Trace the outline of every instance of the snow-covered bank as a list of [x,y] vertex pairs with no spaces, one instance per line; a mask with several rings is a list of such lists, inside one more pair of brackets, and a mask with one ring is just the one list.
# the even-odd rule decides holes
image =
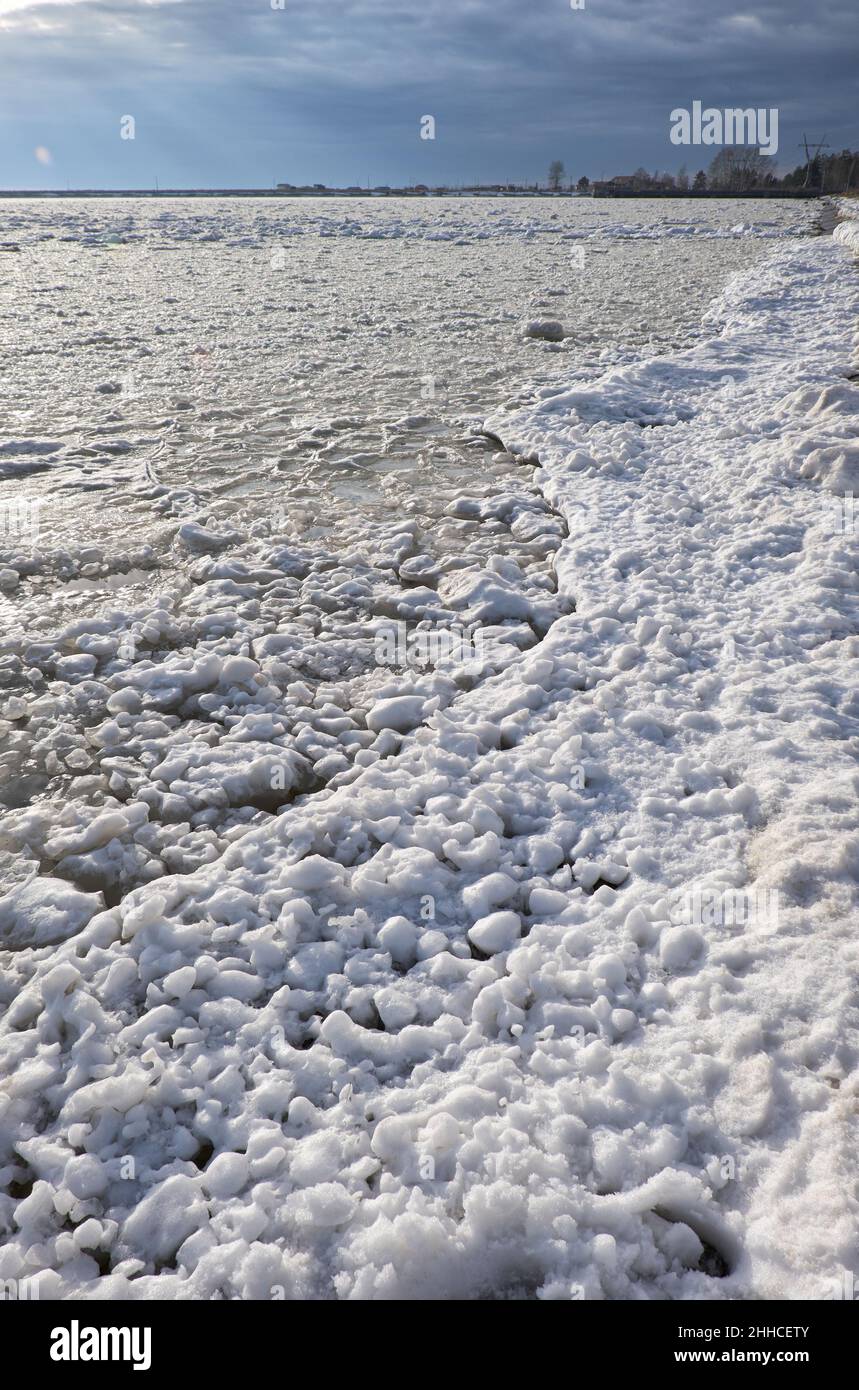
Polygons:
[[837,212],[841,220],[835,229],[833,235],[838,242],[859,255],[859,200],[845,198],[837,199]]
[[[555,552],[559,594],[508,557],[436,574],[404,526],[379,539],[377,564],[334,567],[304,547],[253,536],[239,555],[217,555],[218,537],[189,533],[201,556],[181,628],[165,602],[133,623],[137,658],[123,659],[110,626],[66,632],[39,706],[6,708],[13,738],[66,735],[56,755],[93,749],[112,796],[95,814],[58,825],[39,807],[20,811],[6,846],[41,870],[0,901],[4,981],[0,1278],[42,1277],[42,1297],[641,1298],[824,1297],[856,1262],[856,917],[859,894],[856,535],[834,524],[859,459],[859,390],[851,381],[859,284],[844,248],[822,239],[791,246],[728,290],[712,313],[712,338],[689,352],[616,371],[486,427],[541,468],[519,493],[469,504],[505,522],[539,558]],[[504,651],[483,671],[379,672],[365,615],[492,625]],[[317,664],[315,689],[290,666],[308,648]],[[259,626],[289,598],[293,623]],[[161,641],[177,648],[167,659],[140,660]],[[103,911],[99,891],[109,882],[121,900]],[[31,649],[19,658],[33,669],[50,656]]]

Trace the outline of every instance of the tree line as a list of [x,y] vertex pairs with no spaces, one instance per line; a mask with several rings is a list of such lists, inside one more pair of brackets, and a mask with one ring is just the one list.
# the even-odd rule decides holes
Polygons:
[[[613,181],[637,192],[678,190],[740,192],[764,189],[805,187],[831,193],[843,193],[859,189],[859,152],[849,150],[823,155],[819,153],[787,174],[778,175],[774,157],[760,154],[756,148],[743,146],[722,148],[711,161],[706,171],[701,168],[691,176],[684,165],[676,174],[657,171],[649,172],[640,166],[633,174]],[[548,187],[554,191],[574,186],[571,179],[567,185],[563,160],[553,160],[549,168]],[[574,185],[579,192],[587,192],[592,182],[584,175]]]

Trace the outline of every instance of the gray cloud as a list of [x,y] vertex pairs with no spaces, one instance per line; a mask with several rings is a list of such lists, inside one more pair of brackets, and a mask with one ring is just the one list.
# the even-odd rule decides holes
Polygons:
[[[584,11],[572,10],[567,0],[287,0],[283,10],[272,10],[269,0],[104,0],[100,3],[38,4],[4,14],[0,0],[0,185],[49,184],[62,175],[75,184],[126,186],[156,169],[163,183],[269,183],[272,178],[393,181],[540,176],[552,156],[564,157],[570,172],[611,173],[642,163],[649,167],[704,163],[713,151],[679,151],[668,142],[668,111],[698,99],[710,105],[777,106],[781,112],[780,164],[798,163],[797,143],[804,128],[838,145],[857,144],[856,0],[757,0],[748,6],[737,0],[587,0]],[[138,139],[122,148],[117,137],[119,115],[127,111],[138,118]],[[437,141],[418,141],[418,119],[427,112],[438,118]],[[55,153],[54,170],[37,169],[31,152],[42,143]]]

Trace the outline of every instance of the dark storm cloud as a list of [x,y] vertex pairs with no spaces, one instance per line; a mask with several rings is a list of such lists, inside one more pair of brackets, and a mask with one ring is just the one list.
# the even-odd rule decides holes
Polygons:
[[[18,6],[23,0],[0,0],[0,117],[3,127],[0,185],[59,182],[126,185],[160,176],[162,183],[269,183],[272,179],[379,182],[541,176],[550,157],[563,157],[571,173],[610,174],[642,163],[651,168],[706,164],[713,150],[679,150],[668,142],[669,111],[697,99],[714,106],[778,107],[781,114],[779,163],[786,168],[799,161],[797,144],[803,129],[836,145],[858,144],[856,0],[814,4],[783,0],[745,5],[727,0],[586,0],[582,11],[561,0],[284,0],[284,9],[272,9],[270,0],[110,0]],[[138,119],[137,140],[119,144],[118,117],[127,111]],[[419,141],[419,118],[428,113],[438,120],[436,141]],[[54,166],[38,169],[31,153],[37,144],[52,149]]]

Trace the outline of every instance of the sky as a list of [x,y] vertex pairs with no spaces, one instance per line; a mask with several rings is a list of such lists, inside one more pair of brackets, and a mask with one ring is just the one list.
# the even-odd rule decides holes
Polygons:
[[279,182],[363,186],[545,180],[550,160],[563,159],[568,176],[602,178],[644,167],[651,170],[706,167],[716,150],[673,145],[669,138],[671,111],[701,101],[705,106],[779,109],[778,164],[783,172],[800,163],[803,132],[838,149],[859,146],[859,0],[526,0],[0,0],[0,189],[270,187]]

